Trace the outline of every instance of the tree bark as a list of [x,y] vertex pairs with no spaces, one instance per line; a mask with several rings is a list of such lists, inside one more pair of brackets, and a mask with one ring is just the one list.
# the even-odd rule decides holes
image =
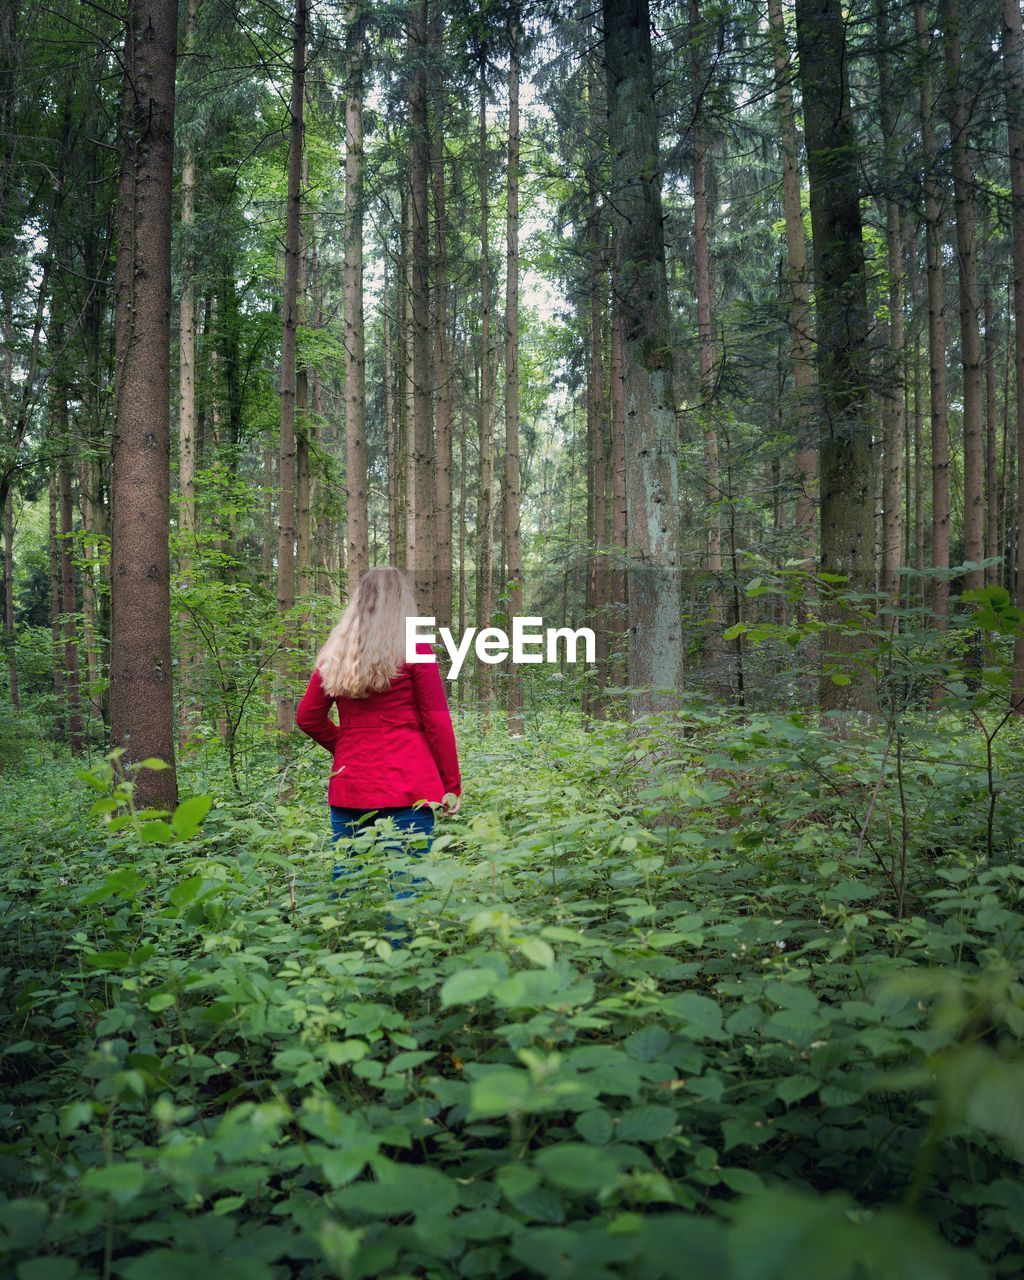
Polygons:
[[[817,319],[821,478],[821,561],[824,572],[842,576],[852,591],[872,590],[874,583],[874,523],[872,447],[868,394],[868,310],[856,140],[850,106],[844,20],[839,0],[796,0],[796,16],[809,177]],[[844,625],[833,609],[832,624],[823,637],[823,665],[819,699],[823,711],[874,708],[874,680],[860,667],[869,639]]]
[[[305,69],[307,30],[307,0],[296,0],[294,14],[291,82],[284,281],[282,301],[282,334],[280,380],[280,410],[278,546],[278,610],[281,619],[287,619],[295,603],[297,332],[299,317],[299,285],[301,242],[301,190]],[[283,734],[292,732],[295,704],[290,689],[290,654],[293,626],[286,620],[280,674],[281,686],[278,698],[278,730]]]
[[[959,309],[963,387],[964,499],[963,532],[965,561],[979,564],[984,558],[984,453],[982,352],[979,323],[979,293],[973,182],[968,144],[971,122],[962,70],[959,7],[955,0],[940,0],[940,19],[943,35],[950,124],[959,289]],[[984,571],[980,567],[964,573],[965,588],[976,589],[984,584]]]
[[884,367],[881,392],[883,398],[882,431],[883,441],[881,590],[890,606],[898,607],[904,531],[902,471],[906,428],[904,359],[905,333],[903,310],[903,249],[900,206],[895,191],[900,175],[897,89],[892,72],[889,18],[889,0],[876,0],[876,23],[879,112],[883,138],[884,166],[887,189],[884,197],[889,320],[887,348],[883,349]]
[[122,766],[156,756],[169,767],[161,770],[140,770],[135,777],[137,804],[172,809],[177,799],[170,629],[169,553],[170,495],[170,263],[172,206],[174,101],[177,25],[177,0],[132,0],[127,17],[119,206],[119,250],[115,275],[116,311],[115,393],[111,498],[111,729],[114,746],[124,748]]
[[348,7],[347,52],[345,194],[344,253],[345,407],[345,435],[348,586],[350,593],[369,566],[369,542],[367,452],[365,416],[365,345],[363,279],[363,111],[366,14],[362,0]]
[[408,461],[410,488],[407,570],[415,588],[417,600],[425,604],[433,599],[432,580],[433,551],[431,538],[434,508],[431,337],[429,303],[429,141],[427,127],[427,0],[417,0],[410,19],[408,51],[410,67],[408,80],[410,213],[411,221],[411,302],[412,324],[413,422],[410,440],[412,447]]
[[4,636],[8,675],[8,687],[12,709],[16,711],[20,709],[20,701],[16,655],[14,621],[13,572],[13,489],[8,489],[3,511],[4,535]]
[[[1002,0],[1002,61],[1008,132],[1012,202],[1013,305],[1014,321],[1014,357],[1016,405],[1017,527],[1015,538],[1007,535],[1006,544],[1016,542],[1016,605],[1024,613],[1024,44],[1020,9],[1015,0]],[[1015,708],[1024,715],[1024,633],[1015,637],[1013,693]]]
[[709,622],[707,652],[712,660],[720,653],[724,616],[722,589],[722,537],[719,505],[721,501],[719,443],[714,414],[716,352],[712,313],[712,294],[709,243],[710,209],[707,184],[707,142],[703,117],[703,107],[709,82],[701,34],[701,0],[689,0],[689,44],[691,87],[691,112],[692,182],[694,209],[694,280],[697,306],[700,385],[700,414],[704,448],[704,482],[707,511],[706,566],[709,579]]
[[[479,471],[477,518],[477,625],[482,629],[491,624],[493,560],[492,546],[494,449],[493,422],[489,229],[489,190],[488,132],[486,114],[486,49],[480,54],[478,127],[479,133],[480,265],[481,280],[480,379],[478,405]],[[481,662],[478,666],[478,697],[485,708],[490,701],[493,687],[493,667]]]
[[[505,445],[503,511],[507,575],[507,613],[510,618],[523,615],[523,565],[521,531],[521,481],[519,448],[520,406],[519,363],[519,187],[520,141],[519,99],[520,85],[520,18],[518,5],[514,5],[510,18],[510,42],[508,88],[508,140],[506,208],[505,387]],[[522,735],[524,697],[522,673],[513,663],[509,668],[507,684],[507,722],[510,735]]]
[[[942,236],[938,173],[938,150],[934,122],[934,94],[931,70],[931,25],[926,5],[919,0],[915,4],[915,31],[920,61],[919,84],[926,242],[926,282],[927,286],[932,500],[931,542],[931,568],[942,571],[949,569],[949,445],[945,329],[945,293],[942,262]],[[949,599],[949,578],[941,571],[932,580],[931,606],[935,625],[941,630],[948,625]]]
[[604,47],[608,89],[609,137],[615,186],[611,199],[618,252],[615,301],[621,309],[627,515],[629,547],[628,576],[630,645],[629,668],[634,717],[676,708],[683,682],[682,597],[679,552],[676,406],[673,385],[671,330],[666,279],[658,136],[648,0],[604,0]]
[[[987,519],[986,556],[993,559],[1000,555],[999,532],[999,498],[997,444],[998,436],[998,413],[996,383],[996,344],[994,331],[990,288],[986,286],[984,294],[984,367],[986,394],[985,402],[986,406],[985,418],[986,436],[985,460],[986,468],[986,507]],[[994,563],[985,572],[985,585],[994,585],[999,581],[1000,567]]]
[[816,494],[818,458],[814,440],[814,381],[812,319],[809,295],[806,247],[802,208],[798,142],[791,77],[791,62],[786,40],[781,0],[769,0],[768,11],[775,77],[775,88],[782,167],[782,198],[786,234],[790,304],[789,313],[794,390],[793,434],[796,442],[795,463],[795,522],[801,554],[813,559],[816,553]]
[[[431,174],[434,209],[435,272],[434,277],[434,357],[435,375],[434,398],[435,438],[436,523],[434,545],[434,571],[435,595],[433,612],[440,626],[450,625],[452,613],[452,469],[453,390],[448,327],[449,306],[445,158],[445,91],[441,73],[439,69],[434,75],[431,133]],[[441,19],[438,15],[433,35],[435,51],[440,50],[442,43]]]

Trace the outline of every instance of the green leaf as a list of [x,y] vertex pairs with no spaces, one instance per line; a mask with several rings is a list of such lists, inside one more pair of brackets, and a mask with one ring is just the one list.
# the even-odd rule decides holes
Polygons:
[[80,1273],[77,1262],[73,1259],[53,1256],[43,1256],[27,1260],[18,1264],[16,1271],[17,1280],[69,1280]]
[[143,1165],[136,1162],[123,1162],[88,1170],[82,1177],[82,1186],[86,1189],[110,1196],[117,1204],[126,1204],[142,1192],[148,1182],[148,1175]]
[[538,1153],[534,1163],[548,1181],[569,1192],[595,1193],[611,1187],[617,1182],[619,1171],[614,1159],[601,1148],[589,1144],[566,1142],[545,1148]]
[[171,825],[175,833],[179,838],[186,839],[194,835],[198,830],[203,820],[210,810],[212,803],[212,797],[204,795],[187,798],[179,804],[175,810],[171,819]]
[[440,995],[442,1006],[446,1008],[456,1005],[477,1003],[493,991],[498,979],[490,969],[464,969],[450,975],[443,984]]

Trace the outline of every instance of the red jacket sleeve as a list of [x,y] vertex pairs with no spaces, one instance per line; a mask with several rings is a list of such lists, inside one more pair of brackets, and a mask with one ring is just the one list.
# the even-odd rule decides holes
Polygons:
[[319,669],[314,669],[306,691],[298,705],[295,720],[301,730],[332,753],[342,730],[329,719],[329,711],[334,699],[328,696],[323,689]]
[[[423,727],[446,792],[461,795],[461,779],[454,731],[438,663],[434,661],[411,664],[414,693]],[[432,653],[428,645],[421,643],[417,645],[417,653]]]

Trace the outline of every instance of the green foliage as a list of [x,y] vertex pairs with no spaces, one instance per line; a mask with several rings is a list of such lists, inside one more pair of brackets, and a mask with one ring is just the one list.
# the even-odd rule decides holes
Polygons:
[[[72,778],[59,763],[0,781],[0,803],[8,817],[3,914],[4,1122],[0,1250],[15,1276],[310,1276],[677,1276],[684,1257],[690,1274],[715,1280],[1011,1275],[1021,1266],[1024,1038],[1024,871],[1016,861],[988,859],[976,737],[920,731],[902,781],[911,830],[902,918],[883,868],[900,794],[887,781],[868,810],[883,750],[873,738],[834,740],[796,715],[743,720],[693,703],[684,734],[667,743],[632,739],[615,723],[584,735],[555,715],[540,721],[529,742],[463,741],[469,800],[414,868],[423,881],[416,901],[392,902],[388,876],[410,869],[409,857],[371,844],[332,897],[319,757],[298,762],[288,803],[278,801],[271,763],[249,770],[244,800],[185,799],[173,815],[135,812],[116,757]],[[223,795],[221,783],[185,772],[188,788]],[[397,916],[409,934],[395,949],[387,928]]]

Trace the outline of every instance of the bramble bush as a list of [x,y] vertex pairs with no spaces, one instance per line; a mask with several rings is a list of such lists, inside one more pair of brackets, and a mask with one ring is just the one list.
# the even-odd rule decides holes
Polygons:
[[[941,713],[902,723],[898,780],[891,746],[869,734],[839,740],[797,715],[736,715],[694,700],[670,745],[630,737],[614,722],[584,733],[555,715],[538,720],[528,741],[465,741],[467,803],[415,869],[425,882],[415,902],[393,904],[387,878],[410,860],[386,849],[359,848],[343,896],[332,897],[320,751],[300,753],[286,804],[279,801],[273,758],[250,762],[243,799],[205,755],[182,775],[189,797],[173,815],[135,812],[115,759],[76,776],[66,761],[40,750],[35,768],[0,777],[5,853],[2,920],[4,1060],[0,1252],[16,1280],[343,1277],[579,1276],[737,1280],[1012,1276],[1024,1264],[1024,1057],[1024,870],[1019,859],[1020,729],[1013,723],[994,741],[995,817],[983,737]],[[402,916],[409,941],[392,947],[388,913]]]

